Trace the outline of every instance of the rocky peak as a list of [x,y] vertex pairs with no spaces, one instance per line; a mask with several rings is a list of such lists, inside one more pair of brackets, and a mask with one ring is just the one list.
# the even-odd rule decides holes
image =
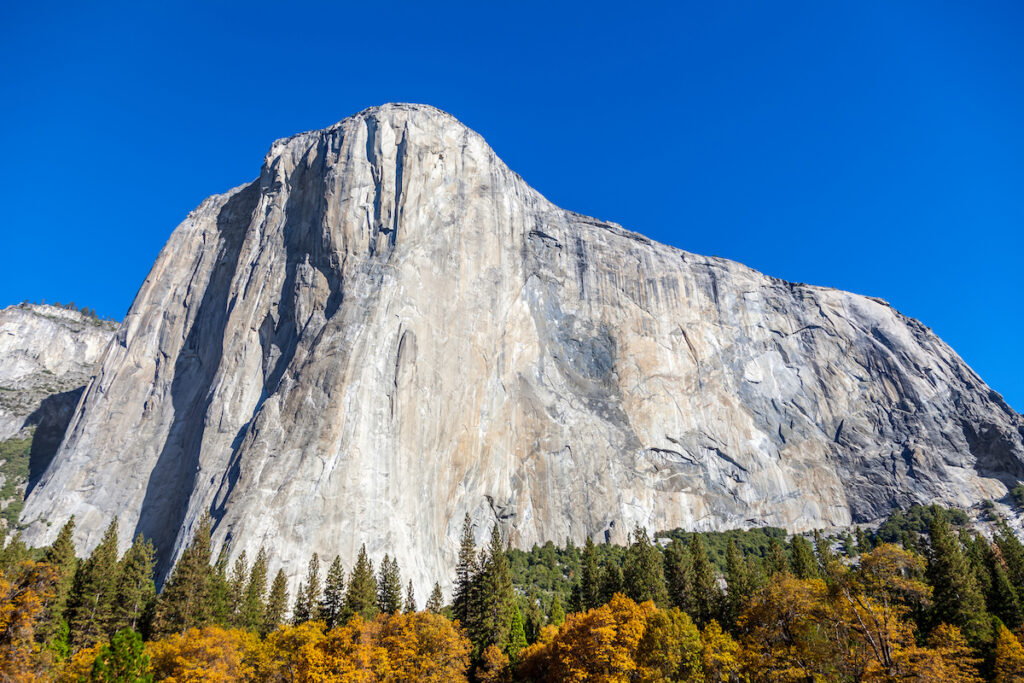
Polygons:
[[435,580],[449,580],[464,514],[472,516],[482,541],[494,524],[516,546],[587,536],[621,542],[632,525],[709,530],[770,524],[800,530],[870,520],[913,501],[966,505],[1001,496],[1024,472],[1024,428],[1021,417],[1008,409],[951,349],[924,327],[876,299],[773,279],[735,262],[689,254],[610,224],[556,208],[505,166],[483,140],[452,117],[421,105],[387,105],[362,112],[328,128],[274,142],[257,180],[206,201],[172,233],[84,396],[58,454],[28,499],[22,517],[30,542],[48,543],[67,515],[76,514],[79,541],[87,551],[115,514],[125,530],[154,538],[166,572],[206,511],[214,515],[214,545],[253,555],[263,545],[296,582],[312,552],[351,564],[363,542],[375,560],[390,552],[424,595]]

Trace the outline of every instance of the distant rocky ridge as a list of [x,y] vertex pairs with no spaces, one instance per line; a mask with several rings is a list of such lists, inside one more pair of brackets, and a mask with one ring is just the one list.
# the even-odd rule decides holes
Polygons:
[[28,542],[48,544],[67,515],[75,514],[82,550],[90,550],[113,515],[119,516],[124,542],[142,532],[161,547],[161,572],[166,572],[207,510],[215,518],[214,545],[253,556],[264,545],[295,581],[313,551],[351,563],[363,542],[374,560],[391,552],[423,596],[433,581],[450,578],[464,514],[471,514],[481,540],[495,523],[517,547],[550,540],[624,540],[629,527],[709,529],[771,525],[800,530],[871,520],[914,501],[966,506],[1005,494],[1024,474],[1024,421],[930,330],[877,299],[778,280],[731,261],[685,253],[609,223],[556,208],[503,164],[481,137],[444,112],[422,105],[387,105],[272,144],[257,180],[206,200],[171,235],[82,399],[58,454],[28,498],[22,517]]
[[[101,320],[74,309],[47,305],[27,303],[0,309],[0,443],[8,443],[0,469],[0,487],[10,482],[11,470],[25,471],[22,464],[9,462],[12,457],[31,458],[30,474],[40,475],[57,449],[83,390],[98,368],[103,352],[118,326],[114,322]],[[0,500],[0,507],[6,508],[13,503],[19,503],[29,478],[18,474],[14,483],[14,495]]]

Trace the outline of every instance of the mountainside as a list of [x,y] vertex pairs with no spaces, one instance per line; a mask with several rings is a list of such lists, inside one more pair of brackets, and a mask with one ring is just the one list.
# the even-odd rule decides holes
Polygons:
[[481,541],[496,521],[514,545],[586,536],[621,542],[632,524],[707,530],[768,524],[798,530],[875,519],[894,506],[932,501],[961,506],[1001,496],[1024,472],[1024,421],[931,331],[877,299],[773,279],[731,261],[694,255],[552,205],[501,162],[482,138],[442,111],[419,105],[387,105],[273,144],[256,181],[206,200],[173,232],[77,409],[59,453],[25,504],[26,541],[48,543],[68,515],[75,514],[83,547],[93,547],[112,515],[119,515],[125,543],[137,531],[155,539],[165,572],[207,509],[213,513],[215,548],[229,541],[232,556],[268,545],[293,579],[303,571],[310,553],[340,554],[349,570],[362,542],[375,561],[389,551],[424,596],[433,580],[449,578],[464,514],[472,515]]
[[116,328],[116,323],[99,320],[76,310],[62,307],[27,303],[0,309],[0,451],[3,461],[0,465],[0,504],[6,509],[13,502],[19,510],[23,490],[29,479],[40,475],[56,451],[83,389],[96,370],[103,353]]

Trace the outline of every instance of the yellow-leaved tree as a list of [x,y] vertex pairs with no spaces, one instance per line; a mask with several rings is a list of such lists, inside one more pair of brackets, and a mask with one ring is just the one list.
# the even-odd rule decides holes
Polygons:
[[259,638],[253,633],[239,629],[225,629],[214,625],[201,628],[195,628],[146,644],[155,680],[171,683],[225,683],[253,679],[252,659],[260,647]]

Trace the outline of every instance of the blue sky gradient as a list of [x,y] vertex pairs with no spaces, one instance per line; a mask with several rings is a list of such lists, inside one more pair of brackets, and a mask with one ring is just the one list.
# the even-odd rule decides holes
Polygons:
[[0,10],[0,196],[3,200],[0,305],[28,300],[72,301],[121,318],[170,232],[201,199],[252,179],[273,139],[328,125],[368,106],[390,101],[425,102],[447,110],[481,133],[512,168],[558,205],[624,225],[682,249],[736,259],[771,275],[881,297],[930,326],[1018,410],[1024,409],[1024,369],[1020,360],[1024,323],[1024,60],[1024,2],[689,2],[658,5],[510,3],[323,3],[287,3],[98,3],[4,3]]

